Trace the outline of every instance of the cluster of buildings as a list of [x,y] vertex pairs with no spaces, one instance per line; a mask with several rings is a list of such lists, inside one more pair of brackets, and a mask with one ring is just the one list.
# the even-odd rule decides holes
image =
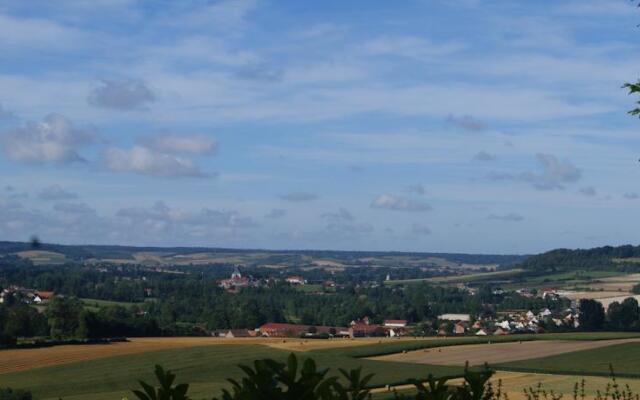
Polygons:
[[578,312],[573,308],[569,308],[561,312],[555,313],[547,308],[535,313],[530,310],[525,312],[511,312],[503,315],[497,318],[478,318],[472,322],[470,314],[444,314],[437,317],[441,322],[437,333],[441,336],[458,335],[474,335],[478,336],[495,335],[504,335],[520,333],[540,333],[548,329],[550,325],[554,328],[563,328],[574,329],[579,327]]
[[253,330],[241,329],[235,329],[213,332],[215,336],[231,338],[244,337],[316,337],[322,336],[327,337],[380,337],[385,336],[392,337],[403,336],[407,334],[407,320],[385,320],[383,324],[373,324],[368,317],[364,318],[352,321],[348,327],[294,324],[286,323],[267,323]]
[[[238,267],[236,266],[230,277],[219,281],[218,286],[229,291],[236,291],[243,288],[252,287],[257,287],[261,286],[263,282],[252,277],[251,276],[243,275]],[[285,282],[292,285],[303,285],[307,284],[307,280],[303,276],[294,275],[286,278]],[[333,283],[334,287],[335,283]]]
[[22,301],[28,304],[39,304],[46,303],[54,297],[54,292],[48,291],[44,291],[33,289],[24,288],[16,286],[10,286],[0,291],[0,304],[8,303],[12,300],[18,301]]
[[230,278],[219,281],[219,287],[220,287],[226,290],[237,290],[242,288],[251,287],[256,287],[260,285],[260,281],[256,280],[249,276],[243,276],[236,266]]

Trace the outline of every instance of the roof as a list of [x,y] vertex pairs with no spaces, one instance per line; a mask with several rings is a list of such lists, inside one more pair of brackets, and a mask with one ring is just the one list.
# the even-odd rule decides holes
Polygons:
[[315,327],[318,332],[328,332],[332,329],[335,329],[337,333],[341,330],[347,330],[346,327],[320,326],[312,325],[304,325],[284,323],[277,323],[271,322],[264,324],[258,328],[261,331],[280,331],[303,332],[307,332],[311,327]]
[[48,299],[54,296],[54,292],[52,291],[36,291],[36,295],[37,295],[42,299]]
[[375,332],[381,329],[382,329],[382,327],[378,325],[372,324],[368,324],[358,323],[360,324],[355,324],[350,327],[354,330],[353,331],[368,333],[366,332]]
[[226,332],[230,333],[233,337],[249,337],[250,335],[248,330],[246,329],[231,329]]

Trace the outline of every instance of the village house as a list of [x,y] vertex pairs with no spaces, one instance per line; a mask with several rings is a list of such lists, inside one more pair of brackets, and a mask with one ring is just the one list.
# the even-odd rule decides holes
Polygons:
[[453,330],[453,334],[458,335],[463,335],[466,333],[467,329],[464,323],[459,323],[461,322],[454,324]]
[[225,338],[241,338],[254,337],[256,336],[255,332],[250,331],[246,329],[229,329],[224,335]]
[[504,335],[508,335],[509,333],[509,331],[505,329],[501,328],[503,327],[498,327],[494,332],[493,334],[496,335],[500,336]]
[[286,278],[286,282],[293,285],[303,285],[307,283],[307,281],[301,276],[291,276]]
[[35,292],[34,293],[34,297],[32,298],[32,302],[36,304],[39,304],[50,301],[54,296],[54,292],[50,291],[37,291]]
[[407,325],[407,320],[399,320],[387,319],[389,320],[384,320],[384,324],[383,322],[384,327],[397,328],[405,328]]
[[261,336],[270,337],[298,337],[303,335],[312,334],[310,330],[315,331],[315,334],[327,334],[333,336],[349,336],[349,329],[345,327],[319,326],[282,323],[274,323],[272,322],[264,324],[258,328],[258,331]]
[[440,320],[451,321],[457,322],[458,321],[464,321],[468,322],[471,320],[471,316],[468,314],[459,314],[448,313],[438,316],[439,321]]

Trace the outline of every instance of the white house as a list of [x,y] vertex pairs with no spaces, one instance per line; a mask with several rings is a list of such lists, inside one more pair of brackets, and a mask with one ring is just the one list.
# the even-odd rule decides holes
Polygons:
[[469,322],[471,318],[469,314],[460,314],[446,313],[448,314],[443,314],[439,316],[438,317],[439,320],[456,321],[464,321]]
[[384,326],[387,327],[403,328],[407,326],[407,320],[394,320],[388,319],[390,320],[384,320]]

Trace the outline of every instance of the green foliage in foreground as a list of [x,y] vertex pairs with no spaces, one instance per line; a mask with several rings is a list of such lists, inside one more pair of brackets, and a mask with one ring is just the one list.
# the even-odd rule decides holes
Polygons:
[[23,390],[13,390],[10,388],[0,388],[0,400],[32,400],[32,396],[31,392]]
[[[231,390],[224,390],[220,400],[365,400],[371,398],[371,392],[367,385],[374,374],[363,375],[361,367],[347,371],[341,368],[342,381],[339,377],[328,375],[329,369],[319,369],[313,359],[307,357],[300,369],[297,357],[292,352],[285,363],[270,359],[255,360],[252,368],[248,366],[240,366],[245,375],[240,381],[228,379],[232,386]],[[412,396],[394,394],[396,399],[435,400],[491,400],[500,398],[490,388],[488,381],[494,372],[486,368],[480,371],[472,371],[465,367],[463,376],[465,384],[458,386],[447,385],[448,378],[444,377],[437,379],[430,375],[425,379],[412,379],[408,381],[415,386],[417,393]],[[139,382],[145,391],[133,390],[139,400],[188,400],[187,393],[189,386],[185,384],[172,386],[175,376],[170,372],[165,372],[160,366],[156,366],[156,376],[160,384],[158,389],[145,382]]]
[[[628,89],[628,93],[631,94],[635,94],[640,93],[640,80],[635,83],[625,83],[622,87]],[[629,115],[630,114],[634,116],[640,116],[640,107],[637,107],[629,111]],[[640,104],[640,101],[637,101],[636,104]]]

